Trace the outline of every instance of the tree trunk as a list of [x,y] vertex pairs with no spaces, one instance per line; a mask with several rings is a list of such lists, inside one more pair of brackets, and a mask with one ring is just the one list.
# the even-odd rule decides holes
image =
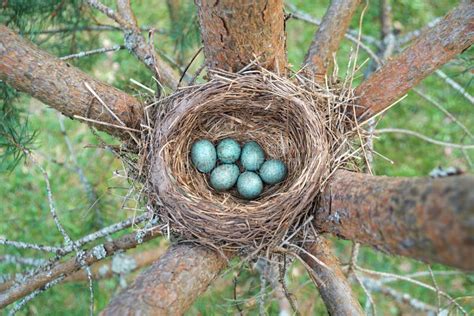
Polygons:
[[314,223],[318,231],[331,233],[343,238],[348,239],[372,246],[385,253],[401,255],[421,260],[430,263],[440,263],[467,270],[474,270],[474,203],[474,175],[455,176],[435,179],[427,178],[397,178],[373,176],[342,171],[338,171],[334,176],[325,194],[315,217]]
[[286,65],[285,41],[283,5],[283,0],[255,0],[227,1],[196,0],[198,8],[206,63],[209,69],[222,69],[227,71],[236,72],[240,70],[258,57],[260,64],[267,69],[284,73]]
[[[124,139],[129,139],[129,133],[125,128],[138,128],[143,114],[143,107],[137,99],[109,85],[95,79],[67,63],[41,50],[6,27],[0,24],[0,79],[17,89],[27,93],[71,118],[78,116],[100,122],[89,124],[101,130]],[[103,101],[107,105],[108,109],[88,90],[85,84],[89,85]]]

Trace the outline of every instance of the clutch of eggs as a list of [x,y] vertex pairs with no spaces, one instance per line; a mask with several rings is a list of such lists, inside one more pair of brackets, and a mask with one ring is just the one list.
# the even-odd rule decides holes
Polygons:
[[263,149],[257,142],[253,141],[246,142],[242,147],[237,141],[231,138],[226,138],[218,142],[216,148],[211,141],[205,139],[201,139],[193,143],[191,150],[191,159],[195,167],[202,173],[210,173],[209,180],[211,186],[217,191],[226,191],[231,189],[235,186],[240,196],[245,199],[251,200],[259,197],[263,191],[264,184],[271,185],[277,184],[285,179],[288,171],[286,166],[282,161],[275,159],[270,159],[265,162],[265,154]]

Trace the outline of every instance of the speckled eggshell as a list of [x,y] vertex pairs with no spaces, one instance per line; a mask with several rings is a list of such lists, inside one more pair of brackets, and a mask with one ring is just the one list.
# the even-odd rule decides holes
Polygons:
[[217,148],[217,158],[223,163],[232,163],[236,162],[239,158],[241,153],[241,148],[239,143],[233,139],[231,138],[225,138],[218,143]]
[[280,160],[272,159],[273,160],[268,160],[263,163],[259,170],[259,174],[263,182],[267,184],[275,184],[280,182],[284,180],[287,174],[287,168],[285,164]]
[[214,168],[217,161],[217,157],[216,150],[213,144],[208,140],[202,139],[197,141],[192,145],[191,152],[191,158],[194,165],[199,171],[203,173],[207,173],[211,172]]
[[250,171],[257,171],[261,166],[265,160],[265,156],[264,152],[262,148],[258,143],[254,141],[249,142],[245,143],[242,149],[240,160],[242,165],[245,170]]
[[255,173],[250,171],[246,171],[241,174],[238,178],[237,183],[237,190],[242,197],[249,200],[256,198],[262,193],[263,189],[263,183],[260,177]]
[[224,191],[229,189],[233,187],[237,181],[240,173],[239,167],[235,164],[222,164],[214,169],[211,173],[210,178],[210,183],[213,188],[218,191]]

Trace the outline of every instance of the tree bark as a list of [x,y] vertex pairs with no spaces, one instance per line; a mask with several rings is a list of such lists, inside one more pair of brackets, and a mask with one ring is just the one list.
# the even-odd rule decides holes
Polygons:
[[324,77],[333,63],[333,55],[337,50],[347,30],[353,15],[361,0],[333,0],[330,5],[314,37],[304,61],[303,65],[313,76],[317,80],[324,81]]
[[[43,51],[21,37],[5,26],[0,25],[0,79],[17,89],[27,93],[71,118],[79,116],[101,122],[103,123],[89,123],[98,129],[125,139],[129,138],[129,132],[121,126],[122,124],[109,112],[111,111],[124,123],[124,127],[131,128],[138,128],[143,114],[143,107],[137,99],[111,86],[93,78],[76,68]],[[86,87],[86,83],[92,88],[108,107],[110,111],[103,106]]]
[[260,65],[270,70],[285,73],[286,62],[283,0],[260,0],[224,1],[196,0],[198,9],[206,63],[209,69],[222,69],[227,71],[236,72],[246,66],[258,57]]
[[348,239],[372,246],[386,253],[406,256],[430,263],[440,263],[467,270],[474,270],[474,206],[474,175],[465,175],[434,179],[428,178],[402,178],[380,177],[342,171],[337,171],[324,195],[315,217],[314,224],[318,231],[334,234],[344,239]]
[[365,120],[387,108],[423,79],[456,55],[461,53],[472,45],[474,41],[474,1],[464,1],[433,27],[420,36],[417,41],[398,56],[391,60],[384,66],[356,88],[355,93],[360,97],[358,101],[360,106],[356,110],[357,118]]
[[191,305],[197,297],[205,291],[210,283],[216,278],[227,263],[218,253],[200,246],[182,245],[175,245],[164,255],[148,269],[139,275],[133,284],[112,300],[104,311],[102,315],[182,315]]
[[320,294],[330,315],[364,315],[361,307],[357,299],[353,294],[351,287],[340,267],[339,260],[332,254],[331,247],[329,242],[321,238],[316,242],[312,243],[310,247],[306,250],[312,255],[324,263],[328,267],[324,267],[313,259],[307,254],[302,254],[302,258],[311,268],[317,277],[314,279]]

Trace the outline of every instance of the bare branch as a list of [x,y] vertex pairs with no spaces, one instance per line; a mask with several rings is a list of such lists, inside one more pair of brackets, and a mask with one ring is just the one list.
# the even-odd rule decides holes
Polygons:
[[315,217],[314,224],[319,231],[332,233],[340,237],[372,246],[384,252],[406,256],[428,262],[437,262],[468,270],[474,270],[474,258],[470,255],[472,251],[472,237],[474,229],[474,191],[470,188],[474,187],[474,176],[465,175],[434,179],[428,178],[399,178],[379,177],[341,171],[337,171],[333,178]]
[[101,130],[124,139],[130,139],[129,132],[115,127],[117,121],[84,86],[85,81],[91,86],[117,116],[130,128],[138,127],[142,117],[143,109],[139,101],[133,97],[113,87],[91,77],[74,67],[50,55],[23,39],[5,26],[0,25],[0,79],[17,89],[27,93],[54,108],[69,117],[80,116],[108,124],[90,124]]
[[[340,267],[339,261],[332,253],[329,242],[321,238],[316,242],[312,243],[308,248],[308,252],[312,255],[302,254],[302,258],[310,267],[313,271],[307,271],[311,274],[314,273],[318,278],[313,278],[316,284],[328,311],[329,315],[364,315],[361,307]],[[314,260],[312,256],[323,262],[328,267],[323,267],[320,263]]]
[[156,262],[148,269],[138,276],[133,284],[113,299],[107,308],[103,311],[103,315],[125,315],[132,314],[155,315],[180,315],[184,313],[198,296],[205,291],[210,283],[216,278],[228,262],[216,252],[200,246],[182,244],[173,246]]
[[421,36],[414,44],[388,63],[357,87],[355,93],[360,96],[358,103],[362,106],[357,108],[357,114],[360,119],[367,119],[387,108],[424,78],[448,61],[471,46],[474,41],[474,31],[472,21],[474,17],[474,3],[470,1],[463,1],[459,6],[448,14],[436,25]]
[[433,139],[422,134],[411,130],[396,128],[384,128],[382,129],[378,129],[374,131],[375,134],[392,133],[403,134],[412,136],[423,140],[429,143],[431,143],[440,146],[461,149],[474,149],[474,144],[459,144],[441,141],[434,139]]
[[406,293],[401,293],[389,287],[383,285],[380,281],[366,277],[362,277],[361,279],[365,286],[370,290],[379,292],[394,299],[396,302],[408,305],[412,308],[418,311],[425,312],[437,312],[437,308],[424,302],[412,297]]
[[435,74],[442,79],[449,85],[454,89],[457,91],[471,103],[471,105],[474,105],[474,96],[473,96],[466,91],[461,85],[452,79],[442,71],[438,69],[438,70],[435,71]]
[[108,52],[112,52],[120,50],[125,48],[125,46],[115,45],[111,47],[105,47],[97,49],[86,51],[84,51],[77,53],[61,57],[59,58],[62,60],[76,59],[96,54],[100,54]]
[[128,234],[111,241],[98,245],[84,253],[82,263],[74,257],[64,262],[57,263],[48,269],[36,273],[20,283],[13,286],[6,291],[0,294],[0,309],[31,293],[43,287],[59,278],[63,278],[81,269],[83,265],[89,266],[94,263],[112,255],[118,252],[133,248],[142,243],[157,237],[160,235],[160,229],[159,227],[148,230]]
[[[134,262],[134,265],[132,271],[134,271],[148,266],[158,259],[164,252],[163,248],[159,247],[144,251],[135,253],[128,255],[129,259]],[[114,271],[114,258],[110,261],[105,263],[100,262],[94,263],[91,267],[92,276],[94,280],[100,280],[110,278],[116,274],[120,271]],[[64,282],[80,282],[88,280],[87,274],[82,270],[76,272],[65,278]]]
[[334,59],[333,56],[337,50],[343,37],[345,35],[352,17],[360,1],[361,0],[332,0],[330,5],[317,31],[314,36],[313,40],[303,63],[315,77],[321,79],[326,75]]
[[222,1],[199,0],[195,2],[198,7],[205,56],[208,69],[220,69],[237,72],[258,58],[261,65],[268,69],[284,73],[286,64],[283,0],[266,1],[262,0]]

